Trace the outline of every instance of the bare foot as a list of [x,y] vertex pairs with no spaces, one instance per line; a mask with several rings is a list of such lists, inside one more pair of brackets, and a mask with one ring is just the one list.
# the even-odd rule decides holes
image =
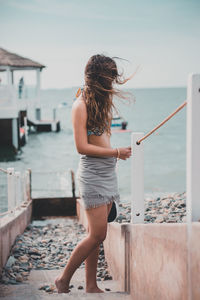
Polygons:
[[93,287],[87,288],[86,287],[86,292],[89,293],[103,293],[105,292],[96,286]]
[[58,293],[69,293],[70,291],[69,286],[65,283],[67,282],[63,282],[58,276],[55,280],[55,284],[58,291]]

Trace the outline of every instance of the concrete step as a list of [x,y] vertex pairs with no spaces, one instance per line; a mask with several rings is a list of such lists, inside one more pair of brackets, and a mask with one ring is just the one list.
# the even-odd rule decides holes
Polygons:
[[[75,286],[72,288],[70,293],[66,294],[58,294],[55,289],[55,292],[51,294],[39,289],[42,285],[54,285],[54,281],[55,277],[61,273],[61,270],[32,270],[30,274],[29,278],[26,284],[12,285],[0,285],[0,298],[7,300],[25,300],[52,299],[70,299],[83,300],[90,299],[96,300],[101,299],[118,300],[116,299],[125,300],[131,300],[130,295],[122,292],[117,289],[117,284],[114,280],[102,281],[98,282],[99,287],[106,292],[99,294],[95,293],[93,294],[85,293],[84,289],[79,291],[78,286],[85,286],[84,280],[85,276],[84,272],[84,268],[79,268],[75,273],[70,283]],[[110,291],[105,291],[106,287],[110,289]]]

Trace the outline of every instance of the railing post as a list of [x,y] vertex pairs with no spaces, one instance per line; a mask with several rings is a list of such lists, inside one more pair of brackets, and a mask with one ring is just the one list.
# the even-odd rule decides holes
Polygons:
[[21,185],[22,190],[21,188],[22,192],[22,202],[26,202],[27,201],[26,190],[26,176],[27,178],[26,172],[28,171],[25,171],[21,177],[21,183],[22,187]]
[[74,171],[72,170],[70,170],[71,176],[72,191],[72,197],[75,198],[75,180]]
[[27,144],[28,138],[28,129],[27,120],[27,116],[24,117],[24,121],[25,135],[25,141]]
[[132,133],[131,142],[132,152],[132,156],[131,161],[132,159],[131,170],[131,223],[144,223],[144,163],[143,142],[139,145],[136,144],[137,141],[145,135],[142,133]]
[[55,121],[56,120],[56,116],[57,112],[56,108],[53,108],[53,120]]
[[26,182],[25,180],[27,195],[28,199],[26,199],[30,201],[32,196],[32,173],[30,168],[28,168],[26,172]]
[[7,189],[8,205],[8,210],[13,210],[15,206],[15,183],[14,168],[7,168],[8,173],[7,176]]
[[21,196],[22,198],[21,187],[21,173],[18,171],[16,171],[15,174],[15,207],[18,207],[22,201]]
[[187,180],[186,186],[187,194],[187,221],[189,222],[194,221],[198,221],[200,218],[200,203],[199,199],[200,191],[199,175],[200,167],[200,161],[199,157],[200,153],[200,136],[199,132],[200,124],[200,74],[190,74],[188,78],[187,97],[187,158],[187,176],[186,174]]
[[41,108],[39,107],[38,106],[35,110],[35,119],[40,121],[41,119]]

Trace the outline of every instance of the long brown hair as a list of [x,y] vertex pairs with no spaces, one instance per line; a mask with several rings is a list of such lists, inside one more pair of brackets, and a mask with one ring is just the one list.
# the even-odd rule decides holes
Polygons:
[[97,126],[100,132],[106,131],[109,134],[111,134],[110,127],[112,119],[112,115],[113,109],[116,110],[112,101],[114,95],[118,96],[122,96],[122,92],[113,87],[114,84],[122,84],[131,78],[123,79],[123,74],[119,73],[116,63],[114,59],[104,55],[97,54],[91,57],[88,62],[85,68],[85,84],[83,92],[83,97],[84,97],[87,109],[87,129],[94,130]]

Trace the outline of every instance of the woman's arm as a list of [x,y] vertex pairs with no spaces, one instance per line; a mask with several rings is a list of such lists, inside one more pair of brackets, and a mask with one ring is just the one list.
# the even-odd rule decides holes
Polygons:
[[80,154],[83,154],[97,156],[104,156],[117,157],[118,154],[117,149],[107,148],[102,147],[94,145],[88,143],[87,134],[87,126],[86,128],[87,120],[87,112],[86,107],[84,102],[80,101],[77,100],[73,105],[72,110],[72,121],[74,133],[74,137],[77,150]]
[[[102,147],[94,145],[88,143],[87,132],[87,112],[85,103],[82,101],[78,100],[73,104],[72,111],[72,120],[74,135],[75,142],[77,150],[80,154],[82,154],[94,156],[99,156],[118,157],[118,151],[117,149],[109,148]],[[125,160],[131,156],[131,147],[128,147],[124,148],[119,148],[119,158]]]

